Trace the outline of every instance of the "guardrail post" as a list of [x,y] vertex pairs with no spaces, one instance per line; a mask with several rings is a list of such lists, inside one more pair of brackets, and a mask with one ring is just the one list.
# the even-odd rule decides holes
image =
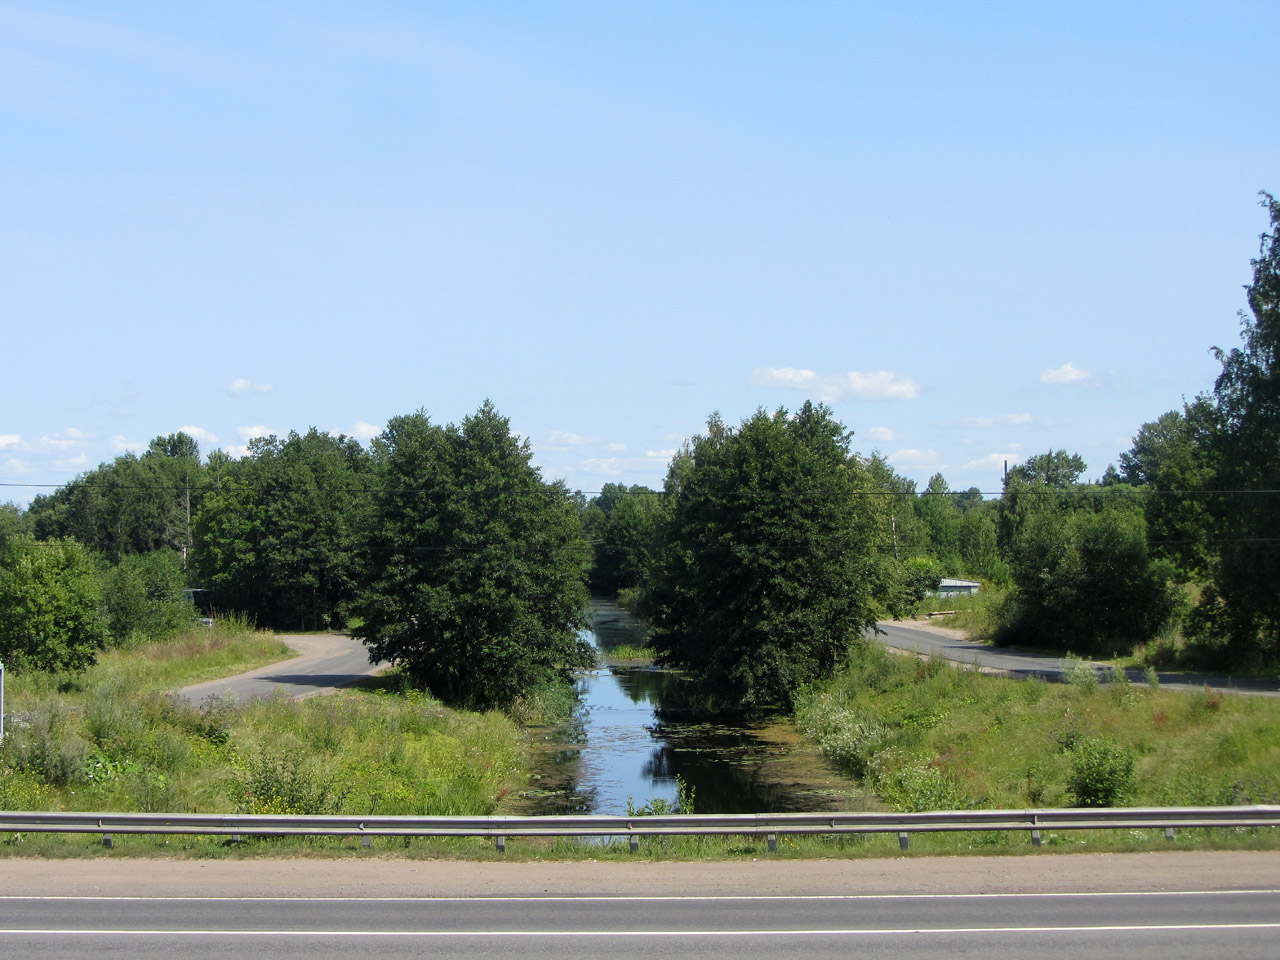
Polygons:
[[113,839],[111,833],[104,833],[102,839],[103,846],[108,849],[113,848]]
[[1166,840],[1170,841],[1174,840],[1175,836],[1175,832],[1173,827],[1166,827],[1164,833]]
[[237,833],[238,834],[232,834],[231,838],[231,842],[236,843],[241,843],[241,835]]
[[1041,847],[1041,834],[1039,830],[1031,830],[1031,840],[1034,847]]
[[366,849],[371,848],[371,836],[367,834],[363,834],[361,838],[361,842],[362,848]]
[[909,834],[905,832],[900,832],[898,835],[900,849],[905,851],[909,849]]
[[639,846],[639,837],[632,833],[629,837],[629,844],[630,852],[634,853],[638,852]]
[[773,853],[777,853],[777,836],[774,832],[767,835],[767,843],[769,852]]
[[506,838],[502,835],[496,835],[496,848],[498,853],[505,853],[506,845]]

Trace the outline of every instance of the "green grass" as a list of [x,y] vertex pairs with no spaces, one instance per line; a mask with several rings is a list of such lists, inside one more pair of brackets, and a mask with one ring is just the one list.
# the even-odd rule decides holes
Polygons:
[[[443,815],[491,813],[506,793],[524,782],[522,731],[509,717],[498,713],[470,714],[450,710],[422,692],[405,688],[398,678],[375,678],[356,689],[300,701],[277,698],[238,706],[214,700],[195,708],[166,692],[214,670],[230,673],[269,653],[276,659],[280,648],[257,634],[223,641],[207,631],[159,644],[104,656],[99,664],[79,675],[26,675],[10,678],[6,699],[6,738],[0,750],[0,809]],[[56,842],[74,847],[80,840],[64,838]]]
[[916,615],[920,617],[943,611],[955,611],[949,615],[930,617],[930,622],[943,627],[964,631],[970,639],[989,641],[995,637],[999,628],[999,612],[1007,594],[1007,590],[983,583],[980,593],[947,597],[927,597],[916,606]]
[[605,661],[616,662],[620,661],[635,662],[649,662],[653,660],[654,652],[650,647],[630,644],[620,644],[600,653],[600,660]]
[[890,655],[872,644],[856,647],[840,677],[810,691],[797,712],[797,722],[829,758],[863,779],[889,808],[900,810],[1077,806],[1089,803],[1140,806],[1280,803],[1280,701],[1214,693],[1174,693],[1131,684],[1056,684],[991,677],[949,663]]

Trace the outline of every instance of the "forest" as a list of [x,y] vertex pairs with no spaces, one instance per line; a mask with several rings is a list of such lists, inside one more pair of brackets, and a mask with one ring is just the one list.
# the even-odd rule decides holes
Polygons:
[[171,633],[196,615],[184,590],[207,589],[216,609],[279,630],[353,630],[376,658],[399,665],[437,696],[463,707],[503,706],[592,662],[580,635],[590,594],[616,597],[648,621],[658,661],[683,669],[705,686],[709,704],[748,710],[789,707],[806,685],[831,674],[878,620],[908,615],[931,597],[945,576],[982,582],[994,639],[1088,655],[1130,654],[1153,663],[1226,671],[1275,671],[1280,659],[1280,202],[1264,194],[1270,225],[1253,266],[1239,346],[1215,351],[1222,368],[1213,388],[1137,427],[1131,448],[1093,480],[1078,453],[1052,449],[1010,466],[999,492],[956,491],[938,474],[920,490],[876,452],[863,453],[829,407],[810,402],[795,410],[759,410],[735,426],[717,415],[672,458],[661,489],[610,483],[590,495],[541,476],[528,441],[511,436],[508,419],[487,402],[459,424],[437,425],[423,410],[393,418],[370,446],[315,430],[255,440],[244,457],[202,451],[185,433],[157,437],[141,455],[121,455],[23,507],[0,506],[0,661],[18,671],[83,667],[101,650]]

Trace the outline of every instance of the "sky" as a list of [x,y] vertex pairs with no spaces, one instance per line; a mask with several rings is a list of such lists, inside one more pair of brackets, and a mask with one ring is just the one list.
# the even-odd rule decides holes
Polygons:
[[0,2],[0,499],[19,503],[178,429],[239,456],[250,437],[316,428],[369,441],[394,416],[424,409],[436,423],[459,422],[489,398],[527,440],[544,475],[590,493],[608,482],[660,486],[672,453],[716,411],[729,423],[812,399],[828,403],[863,455],[877,451],[921,486],[940,471],[954,489],[999,490],[1003,466],[1054,448],[1081,453],[1092,479],[1129,448],[1138,427],[1211,387],[1220,366],[1209,349],[1238,346],[1245,285],[1267,221],[1257,192],[1280,191],[1280,133],[1273,88],[1280,3],[682,2],[222,2],[217,4]]

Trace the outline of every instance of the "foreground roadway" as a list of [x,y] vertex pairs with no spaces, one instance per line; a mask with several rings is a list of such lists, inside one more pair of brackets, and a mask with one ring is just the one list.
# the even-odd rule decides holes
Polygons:
[[1280,933],[1280,856],[1273,854],[1174,853],[1120,856],[1073,855],[976,858],[698,863],[463,863],[364,859],[336,861],[6,861],[0,888],[0,957],[71,957],[316,958],[377,957],[554,958],[620,957],[800,958],[1017,957],[1107,956],[1129,958],[1209,957],[1274,958]]

